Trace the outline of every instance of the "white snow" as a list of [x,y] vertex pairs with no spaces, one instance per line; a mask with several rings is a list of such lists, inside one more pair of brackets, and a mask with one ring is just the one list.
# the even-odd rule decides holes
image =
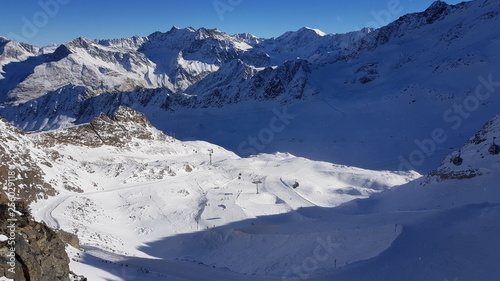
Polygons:
[[[34,215],[50,225],[81,233],[81,239],[88,245],[100,246],[105,240],[109,248],[125,254],[144,255],[136,249],[145,243],[165,236],[194,232],[264,215],[271,215],[285,213],[302,207],[317,206],[331,207],[356,198],[365,198],[371,194],[411,180],[418,175],[371,171],[311,161],[287,154],[265,155],[243,159],[218,147],[201,142],[174,143],[163,148],[154,143],[140,143],[143,149],[125,150],[108,147],[91,149],[78,147],[59,147],[58,151],[65,156],[59,164],[66,172],[63,181],[67,183],[73,181],[86,192],[72,195],[63,189],[63,195],[33,204]],[[47,169],[48,178],[55,177],[51,182],[58,183],[54,169]],[[214,149],[213,164],[208,164],[208,148]],[[254,183],[255,178],[261,180],[258,194]],[[301,185],[294,190],[292,184],[296,181]],[[118,228],[122,229],[122,233],[113,233]],[[170,171],[176,175],[161,174]],[[192,171],[185,171],[188,164]],[[158,224],[164,220],[167,224]]]
[[[412,168],[424,174],[435,168],[446,155],[463,144],[467,137],[498,111],[499,95],[492,94],[472,112],[466,112],[458,131],[448,119],[442,116],[451,108],[453,118],[461,118],[453,107],[469,100],[484,79],[496,81],[499,48],[497,6],[492,2],[477,0],[450,8],[445,18],[428,25],[422,15],[407,15],[388,27],[375,30],[366,29],[346,34],[323,34],[310,28],[303,28],[276,38],[263,40],[249,49],[243,37],[231,36],[216,30],[175,28],[165,33],[155,33],[148,37],[98,41],[83,40],[91,45],[88,49],[72,47],[73,53],[56,62],[34,61],[13,65],[11,79],[0,79],[10,87],[21,73],[31,73],[31,66],[40,63],[29,76],[9,94],[25,95],[21,99],[28,100],[69,84],[85,86],[90,93],[81,93],[82,99],[108,92],[117,93],[117,101],[146,113],[156,127],[165,132],[174,132],[178,138],[203,140],[220,145],[242,156],[283,151],[306,158],[371,169],[409,170],[401,160],[420,148],[414,142],[428,139],[435,128],[444,129],[447,139],[421,164]],[[254,136],[269,125],[275,107],[280,110],[284,103],[297,118],[271,142],[258,151],[237,148],[249,136]],[[68,118],[24,119],[25,113],[8,117],[25,130],[49,130],[86,119],[75,116],[80,109],[97,114],[106,109],[74,106],[67,112],[61,110],[54,114]],[[272,102],[255,102],[266,88],[255,88],[260,84],[268,86],[278,80],[284,84],[284,92]],[[150,104],[143,104],[144,99],[133,99],[141,93],[121,93],[134,90],[137,86],[147,88],[163,88],[162,92],[155,94]],[[55,104],[48,102],[47,107],[55,110],[83,102],[63,99],[75,93],[68,91]],[[284,65],[298,62],[309,61],[309,71],[299,71],[292,78]],[[177,97],[191,105],[191,101],[201,101],[197,108],[177,108],[174,103]],[[46,109],[45,103],[41,103],[32,111],[43,116]],[[164,110],[166,96],[173,99]],[[305,82],[303,91],[296,85]],[[199,42],[200,37],[211,40]]]
[[[155,140],[135,139],[123,147],[105,145],[93,148],[67,144],[54,147],[62,155],[53,167],[44,168],[46,176],[62,192],[57,196],[31,204],[34,217],[52,226],[78,234],[84,251],[68,248],[72,271],[96,280],[202,280],[294,280],[301,277],[311,280],[373,280],[372,276],[384,276],[385,280],[395,280],[408,274],[405,269],[420,266],[427,268],[414,275],[415,280],[425,280],[426,276],[465,276],[480,275],[484,281],[495,271],[492,267],[500,258],[495,249],[500,229],[495,222],[500,218],[500,191],[497,187],[498,173],[494,172],[499,160],[497,155],[478,156],[470,151],[483,151],[487,142],[500,134],[497,117],[482,130],[483,144],[469,143],[462,150],[466,167],[479,167],[488,173],[471,179],[461,180],[454,179],[441,181],[411,173],[373,171],[305,159],[287,153],[263,154],[243,159],[220,147],[201,141],[183,142],[171,139],[167,142]],[[61,186],[71,183],[82,189],[82,193],[69,192]],[[432,267],[446,256],[453,262]],[[402,267],[379,271],[386,263]],[[470,263],[467,252],[482,261]],[[37,133],[30,138],[43,139],[45,133]],[[464,267],[470,272],[454,272]],[[214,151],[210,162],[209,149]],[[446,160],[441,167],[449,167]]]
[[[83,91],[78,85],[90,87],[95,95],[111,90],[122,92],[137,86],[148,88],[162,87],[185,98],[205,98],[209,90],[220,90],[230,98],[242,96],[243,101],[221,107],[177,108],[172,112],[135,101],[133,107],[144,112],[163,132],[173,132],[187,141],[162,136],[160,131],[143,124],[120,124],[126,132],[148,132],[152,139],[133,136],[123,145],[109,143],[93,147],[62,138],[51,147],[40,146],[60,131],[21,135],[0,121],[6,153],[19,155],[28,150],[30,158],[14,166],[24,171],[32,169],[25,161],[40,163],[44,180],[59,192],[56,196],[40,199],[30,206],[36,220],[78,235],[83,249],[67,248],[71,270],[92,280],[196,280],[227,281],[250,280],[385,281],[408,280],[496,280],[500,274],[500,190],[499,185],[500,155],[488,152],[493,142],[500,142],[500,117],[496,117],[464,145],[483,123],[498,113],[499,95],[491,95],[467,115],[451,111],[460,122],[458,129],[442,115],[473,98],[473,91],[487,79],[497,82],[498,48],[498,18],[493,1],[478,0],[468,4],[470,10],[457,8],[437,25],[429,25],[413,14],[402,18],[388,43],[371,34],[388,29],[366,30],[341,35],[305,28],[257,43],[273,68],[258,67],[236,60],[223,64],[220,57],[207,55],[206,49],[180,52],[180,48],[205,38],[224,39],[227,44],[219,49],[240,54],[258,49],[239,37],[228,36],[216,30],[174,29],[146,37],[96,42],[81,37],[68,45],[74,53],[51,64],[33,60],[23,65],[14,63],[15,73],[29,75],[17,87],[1,68],[0,85],[25,102],[53,90],[63,98],[56,106],[72,104],[70,92]],[[284,97],[262,103],[244,99],[252,95],[253,76],[267,71],[280,72],[287,65],[300,66],[303,59],[312,67],[286,78],[296,82],[305,81],[304,98],[293,102]],[[77,120],[68,112],[62,112],[54,118],[40,117],[17,124],[27,129],[69,127]],[[427,156],[423,164],[400,169],[436,170],[424,177],[416,172],[386,171],[398,168],[416,150]],[[432,153],[424,153],[435,130],[442,129],[447,141],[432,144]],[[31,54],[25,51],[17,58],[2,59],[0,67],[24,60]],[[354,52],[362,44],[372,48]],[[271,140],[261,137],[272,132]],[[5,242],[8,236],[0,235],[0,241]],[[90,44],[85,50],[77,44]],[[251,146],[260,135],[260,143]],[[462,163],[453,162],[460,155]]]
[[318,29],[307,27],[304,28],[312,30],[315,32],[320,36],[325,36],[328,34]]
[[[375,257],[389,247],[401,232],[402,228],[378,222],[361,227],[352,222],[345,224],[333,221],[320,221],[303,212],[309,208],[333,207],[354,199],[365,198],[421,176],[416,173],[373,171],[309,160],[286,153],[262,154],[248,158],[240,158],[233,153],[215,145],[199,141],[182,142],[171,138],[162,138],[160,132],[147,126],[140,127],[156,138],[150,139],[133,138],[123,146],[104,145],[93,147],[65,142],[46,148],[38,147],[36,157],[44,152],[50,155],[50,165],[41,165],[47,182],[59,191],[59,195],[31,204],[34,217],[55,228],[60,228],[78,235],[85,254],[68,250],[73,257],[71,266],[73,271],[100,280],[115,278],[127,279],[132,268],[146,280],[151,273],[191,280],[191,275],[178,271],[174,268],[194,268],[194,272],[211,272],[213,267],[226,279],[243,274],[265,276],[285,274],[291,264],[299,264],[311,255],[307,250],[328,242],[334,252],[337,263],[325,262],[316,271],[333,270],[354,262]],[[30,134],[30,139],[40,142],[63,136],[63,131]],[[133,133],[138,126],[124,121],[120,126]],[[126,264],[130,267],[124,273],[121,264]],[[259,255],[270,251],[274,254],[263,257]],[[107,132],[100,131],[101,137],[107,137]],[[33,145],[22,137],[28,147]],[[291,256],[283,261],[279,256]],[[286,245],[302,245],[293,248]],[[254,249],[250,253],[243,249]],[[151,267],[153,261],[159,265]],[[259,181],[258,191],[255,181]]]

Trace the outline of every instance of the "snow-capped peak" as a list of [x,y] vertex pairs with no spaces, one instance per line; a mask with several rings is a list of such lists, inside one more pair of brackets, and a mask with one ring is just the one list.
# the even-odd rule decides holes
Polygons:
[[303,27],[296,31],[293,31],[287,32],[275,39],[281,41],[297,40],[294,38],[301,38],[305,39],[314,40],[315,37],[322,37],[326,35],[328,35],[327,34],[318,29],[315,29],[307,27]]
[[300,29],[299,32],[302,31],[314,31],[317,35],[321,36],[325,36],[328,34],[318,29],[308,27],[304,27]]
[[67,45],[68,45],[81,48],[89,48],[92,44],[96,43],[94,41],[85,37],[79,37],[67,43]]

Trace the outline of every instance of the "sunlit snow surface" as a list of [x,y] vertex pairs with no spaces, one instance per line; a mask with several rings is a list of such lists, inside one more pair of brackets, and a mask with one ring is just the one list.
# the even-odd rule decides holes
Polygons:
[[[338,225],[332,222],[321,222],[297,212],[300,208],[331,207],[403,184],[419,176],[415,173],[399,173],[367,170],[313,161],[283,153],[272,155],[265,154],[248,158],[241,158],[219,147],[203,142],[179,142],[162,143],[150,140],[122,148],[107,146],[96,148],[68,145],[57,147],[62,156],[56,166],[46,171],[48,176],[59,169],[66,169],[67,182],[74,178],[85,191],[79,194],[62,191],[60,195],[32,205],[35,217],[49,224],[78,234],[84,249],[103,260],[120,260],[136,257],[144,259],[159,258],[179,262],[192,261],[243,274],[283,275],[292,263],[301,263],[308,254],[308,250],[318,245],[317,238],[335,243],[338,266],[376,256],[388,247],[402,230],[391,225],[370,225],[363,229]],[[321,269],[332,269],[333,264],[325,263]],[[270,253],[266,258],[251,253]],[[133,261],[136,267],[141,264],[141,259]],[[210,163],[209,148],[214,151]],[[257,192],[256,181],[260,181]]]
[[[60,193],[30,205],[35,219],[79,235],[83,250],[67,248],[73,271],[94,280],[344,280],[348,281],[397,280],[434,281],[497,280],[500,275],[500,220],[499,155],[490,153],[489,147],[500,139],[500,121],[497,116],[475,136],[481,125],[498,113],[498,14],[498,2],[480,0],[456,6],[452,12],[436,24],[427,24],[434,19],[410,14],[378,33],[369,30],[329,36],[308,27],[257,44],[258,38],[246,40],[211,30],[177,29],[140,38],[95,41],[79,38],[65,45],[72,53],[54,61],[46,60],[55,49],[26,48],[13,41],[3,47],[16,57],[1,57],[0,83],[4,97],[16,97],[18,102],[30,101],[21,108],[2,108],[3,114],[25,130],[50,130],[90,121],[110,104],[127,105],[146,114],[157,128],[186,141],[171,138],[133,139],[121,146],[112,143],[95,147],[66,143],[47,148],[38,144],[57,136],[57,132],[37,133],[21,138],[12,133],[5,138],[7,153],[31,152],[20,170],[30,170],[29,159],[40,165],[44,179]],[[223,63],[205,48],[191,53],[178,51],[201,37],[228,43],[222,50],[239,53],[235,60]],[[280,79],[292,81],[283,86],[287,93],[267,101],[256,77],[262,78],[262,86]],[[185,103],[196,98],[207,103],[161,108],[159,101],[171,91]],[[405,164],[415,153],[426,156],[422,164]],[[446,141],[428,144],[436,129]],[[432,173],[422,176],[413,172],[388,172],[400,168]],[[157,99],[147,100],[148,89],[160,89]],[[143,128],[157,138],[161,133],[147,126]],[[300,69],[290,77],[285,76],[293,68]],[[468,109],[464,114],[456,111],[457,106]],[[255,48],[263,52],[245,56]],[[138,85],[145,92],[134,93]],[[296,91],[298,85],[304,85],[303,91]]]
[[[56,147],[62,156],[54,167],[46,169],[47,177],[60,169],[66,169],[69,182],[73,176],[85,192],[71,193],[61,189],[61,195],[32,204],[35,218],[79,235],[84,252],[69,248],[72,270],[96,280],[297,280],[301,276],[310,280],[374,280],[373,276],[386,280],[425,280],[439,276],[446,278],[481,276],[487,281],[498,270],[495,265],[499,258],[498,240],[500,228],[496,222],[500,217],[500,191],[497,184],[499,159],[497,155],[485,154],[483,158],[464,157],[464,165],[481,167],[484,175],[469,179],[440,179],[435,176],[422,177],[415,173],[373,171],[304,159],[286,153],[266,154],[245,158],[206,142],[182,142],[172,139],[167,142],[136,139],[124,147],[104,146],[93,148],[75,145],[63,145]],[[483,130],[484,143],[500,135],[497,119]],[[471,143],[462,150],[466,156],[468,151],[478,150],[478,145]],[[480,144],[479,151],[486,152],[485,145]],[[32,138],[44,138],[42,133]],[[213,151],[211,165],[209,149]]]

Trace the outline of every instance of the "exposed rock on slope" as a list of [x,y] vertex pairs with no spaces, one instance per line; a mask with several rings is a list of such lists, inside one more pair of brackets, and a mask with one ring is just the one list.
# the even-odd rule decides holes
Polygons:
[[[75,169],[82,169],[82,166],[68,166],[64,161],[71,161],[71,157],[58,153],[57,148],[61,145],[92,147],[111,146],[121,149],[133,149],[138,145],[138,141],[153,141],[168,144],[174,140],[152,127],[144,115],[128,108],[120,107],[110,118],[103,114],[88,124],[54,132],[39,134],[27,134],[19,130],[3,119],[0,119],[0,149],[1,153],[0,182],[5,188],[11,181],[13,190],[6,190],[10,196],[15,196],[15,205],[2,190],[0,197],[0,234],[6,234],[14,239],[0,242],[1,263],[0,274],[17,281],[50,280],[69,280],[69,261],[65,249],[66,243],[79,248],[78,236],[59,230],[53,230],[44,223],[35,222],[28,211],[28,204],[57,194],[63,190],[67,192],[82,192],[82,186],[86,184],[70,180],[75,174]],[[9,264],[12,251],[12,266]]]
[[82,192],[81,182],[68,180],[76,173],[72,168],[79,169],[78,167],[69,167],[61,160],[72,161],[59,153],[57,145],[66,145],[96,147],[107,145],[117,148],[131,150],[138,146],[140,141],[149,140],[164,145],[164,152],[169,153],[168,143],[174,142],[173,138],[167,136],[153,127],[144,115],[125,107],[120,107],[109,117],[103,114],[89,123],[66,129],[44,133],[27,134],[14,127],[4,119],[0,119],[0,183],[6,183],[8,173],[12,171],[16,180],[16,190],[19,198],[23,199],[28,204],[58,194],[60,188],[71,191]]
[[459,150],[447,156],[439,168],[429,174],[426,181],[428,182],[434,179],[438,181],[458,179],[466,179],[497,172],[500,168],[500,116],[497,116],[486,123],[483,127],[474,137],[470,138],[466,144]]
[[[43,223],[35,222],[28,212],[25,204],[20,201],[16,201],[14,209],[11,202],[7,200],[6,194],[0,194],[0,230],[7,231],[8,237],[12,237],[12,240],[0,242],[0,276],[4,276],[19,281],[35,281],[40,280],[69,281],[70,272],[69,267],[69,259],[65,250],[65,243],[60,239],[60,235]],[[70,234],[64,232],[64,236],[69,239],[77,242],[77,238]],[[14,252],[10,251],[15,248]],[[9,256],[14,253],[13,257]],[[9,219],[13,221],[6,221]]]
[[45,133],[35,137],[35,141],[49,147],[59,144],[66,144],[96,147],[107,145],[118,147],[122,147],[127,146],[132,147],[134,144],[134,140],[150,140],[170,142],[174,140],[155,129],[144,115],[127,107],[119,107],[114,113],[110,114],[111,118],[104,114],[102,114],[89,123],[61,130]]
[[18,192],[18,196],[30,204],[33,201],[57,194],[57,191],[49,184],[44,179],[45,174],[42,167],[51,167],[52,165],[47,159],[46,154],[35,144],[28,138],[26,134],[19,130],[2,118],[0,118],[0,183],[7,183],[8,172],[12,172],[17,181],[16,186]]

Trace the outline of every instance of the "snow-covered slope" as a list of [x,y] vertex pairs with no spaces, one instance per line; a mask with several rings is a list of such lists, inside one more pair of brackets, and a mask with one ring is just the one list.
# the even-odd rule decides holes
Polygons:
[[465,146],[449,155],[438,169],[430,173],[429,181],[434,180],[441,181],[457,179],[472,178],[483,175],[496,174],[500,169],[500,157],[497,156],[500,154],[500,116],[497,116],[486,123],[482,129],[472,138],[469,140]]
[[[72,138],[57,141],[67,145],[55,147],[67,158],[64,165],[70,167],[69,161],[83,164],[86,170],[78,172],[83,179],[91,172],[92,179],[100,183],[98,187],[89,185],[83,193],[66,193],[32,205],[37,217],[55,226],[78,233],[86,251],[68,250],[73,259],[72,268],[96,280],[224,280],[402,280],[475,280],[494,280],[498,275],[499,248],[500,191],[498,184],[500,155],[490,146],[499,134],[500,120],[496,117],[490,121],[461,149],[463,168],[449,163],[455,153],[445,159],[438,171],[448,168],[460,172],[465,168],[483,171],[475,177],[441,177],[435,172],[421,178],[408,174],[370,171],[303,159],[287,154],[264,154],[249,158],[240,158],[230,152],[202,142],[183,143],[167,138],[167,146],[176,150],[163,155],[155,136],[112,147],[97,139],[94,145]],[[168,166],[177,174],[160,177],[153,177],[158,166]],[[117,116],[136,116],[114,120],[144,120],[124,107]],[[103,116],[93,124],[100,133],[99,123],[109,119]],[[36,135],[37,139],[55,134],[55,132]],[[207,149],[214,149],[211,165]],[[121,125],[131,129],[134,123],[125,122]],[[370,198],[349,201],[370,194]],[[58,131],[61,136],[67,136],[68,132]]]
[[[498,164],[500,160],[493,142],[499,136],[500,120],[496,117],[491,120],[461,149],[462,165],[453,164],[456,153],[451,154],[437,171],[455,171],[459,175],[464,168],[482,171],[474,177],[445,177],[435,172],[404,185],[373,194],[370,198],[348,202],[335,208],[324,208],[337,203],[320,204],[325,194],[309,193],[307,182],[312,181],[328,183],[342,181],[342,173],[317,173],[328,169],[328,165],[306,161],[287,155],[263,155],[247,159],[216,160],[209,169],[212,177],[228,163],[248,162],[254,173],[280,175],[283,171],[294,171],[293,175],[281,176],[279,180],[286,189],[290,199],[281,195],[273,197],[279,189],[270,176],[265,177],[258,195],[253,184],[242,182],[261,178],[244,172],[239,177],[222,184],[207,184],[215,187],[207,192],[203,178],[197,178],[196,183],[205,193],[204,209],[199,219],[206,222],[196,231],[180,231],[182,223],[178,211],[156,219],[157,222],[167,218],[174,221],[164,225],[156,223],[141,234],[144,244],[136,249],[136,257],[104,250],[100,247],[85,247],[86,253],[72,249],[68,252],[74,257],[73,268],[84,271],[97,280],[113,279],[120,280],[204,280],[361,280],[495,280],[500,273],[497,265],[500,260],[499,235],[500,197]],[[114,229],[112,221],[119,217],[119,210],[139,205],[139,210],[131,213],[130,221],[125,225],[144,224],[149,218],[155,218],[155,202],[166,199],[156,192],[173,188],[147,184],[140,189],[140,195],[132,187],[117,192],[122,200],[109,200],[112,193],[82,194],[89,214],[108,207],[116,209],[108,219],[105,215],[92,215],[99,221],[108,221],[92,225],[94,229]],[[76,198],[70,197],[52,212],[67,222]],[[154,241],[146,242],[145,237],[153,237],[156,229],[177,228],[176,235],[162,235]],[[283,204],[299,200],[305,207],[281,213]],[[168,196],[185,206],[191,197],[183,191],[183,200],[175,192]],[[228,216],[238,216],[237,204],[249,219],[231,221]],[[349,170],[356,179],[363,175],[348,167],[335,167]],[[234,187],[243,189],[234,201]],[[249,167],[242,164],[237,171],[248,171]],[[149,194],[156,199],[140,203]],[[295,162],[295,170],[285,167]],[[301,201],[294,193],[311,202]],[[76,219],[82,224],[83,215]],[[299,182],[294,191],[292,185]],[[162,209],[169,210],[168,203]],[[113,236],[121,238],[124,234]]]
[[500,272],[497,265],[500,260],[499,250],[500,190],[499,180],[500,156],[494,142],[500,133],[500,120],[497,116],[486,123],[483,128],[458,151],[452,153],[445,159],[440,167],[426,176],[404,185],[372,196],[368,199],[349,202],[331,212],[327,211],[318,212],[324,217],[328,216],[333,219],[341,214],[351,217],[376,216],[403,226],[402,233],[389,249],[382,255],[369,261],[361,263],[346,272],[330,276],[336,280],[402,280],[472,280],[476,279],[487,280],[495,280]]
[[414,211],[452,208],[469,204],[496,203],[500,200],[500,186],[498,182],[500,167],[500,151],[496,140],[500,137],[500,118],[496,116],[488,122],[458,150],[451,153],[445,158],[439,167],[425,176],[415,181],[391,191],[372,196],[372,199],[358,201],[346,205],[346,210],[353,206],[361,206],[360,210],[372,212],[389,211]]
[[[346,280],[496,280],[500,274],[500,229],[498,225],[500,218],[500,128],[498,87],[500,2],[477,0],[452,6],[438,0],[424,12],[406,15],[385,27],[344,34],[326,34],[308,27],[267,40],[244,34],[231,36],[216,30],[177,28],[143,37],[106,40],[79,38],[55,48],[40,48],[0,38],[0,114],[8,120],[0,119],[0,183],[14,171],[19,195],[30,204],[36,219],[78,235],[84,250],[69,248],[72,270],[93,280]],[[415,172],[392,172],[387,169],[431,171],[423,178]],[[37,132],[24,133],[6,121],[26,130]]]
[[[194,214],[186,214],[199,227],[205,227],[207,222],[196,221],[198,209],[212,209],[199,204],[210,194],[211,200],[223,200],[213,202],[213,212],[224,210],[217,203],[226,203],[230,209],[227,213],[234,216],[218,218],[222,224],[239,219],[283,212],[309,205],[334,206],[354,198],[365,197],[415,178],[419,174],[405,173],[377,172],[307,160],[287,154],[261,155],[250,158],[240,158],[234,154],[219,147],[203,142],[182,142],[166,136],[152,127],[143,115],[123,107],[114,113],[112,119],[102,115],[90,123],[66,129],[29,135],[34,142],[44,147],[48,153],[52,153],[55,168],[46,168],[50,183],[61,190],[83,192],[102,197],[106,194],[117,196],[113,191],[125,192],[129,188],[132,195],[139,188],[146,193],[145,185],[151,185],[153,193],[159,192],[155,187],[170,186],[174,189],[167,188],[164,200],[178,200],[185,197],[187,201],[195,205],[185,205]],[[262,181],[258,194],[249,195],[256,192],[255,180]],[[253,204],[268,204],[270,208],[256,209]],[[322,177],[330,177],[328,184],[323,182]],[[174,212],[180,205],[172,202]],[[144,199],[151,198],[147,196],[139,196]],[[174,228],[171,232],[182,231]],[[167,197],[177,193],[172,199]],[[51,213],[39,210],[46,215]],[[214,164],[209,164],[211,158]],[[294,188],[294,184],[301,185]],[[250,204],[248,210],[246,204]]]
[[[27,181],[37,179],[51,188],[52,192],[42,193],[34,200],[29,200],[34,217],[53,227],[65,229],[78,235],[89,259],[95,261],[96,257],[108,261],[138,257],[140,264],[154,257],[160,257],[166,262],[179,263],[183,266],[191,266],[185,259],[192,259],[237,273],[282,275],[290,262],[299,262],[303,255],[299,253],[314,244],[314,234],[285,228],[286,232],[267,241],[267,232],[286,221],[308,223],[322,231],[328,242],[331,234],[351,245],[363,234],[349,228],[331,231],[300,214],[286,215],[304,207],[333,207],[357,198],[364,198],[417,178],[420,174],[399,172],[373,171],[309,160],[284,153],[260,155],[244,159],[220,147],[201,141],[183,142],[165,135],[153,127],[144,115],[125,107],[121,107],[109,117],[101,115],[90,123],[63,129],[26,135],[3,120],[2,147],[7,149],[4,163],[11,164],[2,168],[14,171]],[[398,234],[392,227],[373,226],[370,230],[372,239],[356,245],[359,249],[367,247],[371,250],[352,254],[350,248],[344,248],[338,264],[374,257],[388,247]],[[281,262],[273,255],[264,260],[258,255],[250,255],[236,251],[234,247],[255,247],[255,251],[261,251],[285,237],[303,246],[288,250],[293,259]],[[192,234],[199,243],[196,251],[182,247]],[[166,238],[187,237],[171,244],[170,240],[160,246],[150,246]],[[83,265],[77,264],[74,268],[86,268],[92,273],[88,266],[98,266],[86,259]],[[217,259],[209,250],[216,247],[225,253]],[[18,156],[23,156],[24,150],[27,158],[25,162],[20,161]],[[276,220],[264,218],[282,214]],[[32,187],[18,186],[28,191]],[[233,264],[232,259],[242,261]]]

